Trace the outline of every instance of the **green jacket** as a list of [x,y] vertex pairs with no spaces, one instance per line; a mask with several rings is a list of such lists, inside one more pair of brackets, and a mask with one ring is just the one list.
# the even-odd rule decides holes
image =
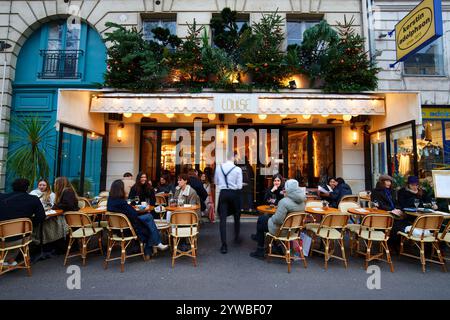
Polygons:
[[306,195],[301,189],[297,189],[296,191],[292,192],[286,194],[284,198],[279,201],[277,209],[274,215],[269,219],[268,224],[268,229],[271,234],[276,234],[277,230],[280,228],[288,214],[292,212],[304,212],[305,207]]

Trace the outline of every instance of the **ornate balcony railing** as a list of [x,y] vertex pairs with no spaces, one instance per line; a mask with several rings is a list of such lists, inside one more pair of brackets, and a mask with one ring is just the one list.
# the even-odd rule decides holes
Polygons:
[[42,71],[38,73],[38,78],[43,79],[80,79],[82,75],[78,70],[80,57],[84,54],[83,50],[41,50],[40,53],[43,59]]

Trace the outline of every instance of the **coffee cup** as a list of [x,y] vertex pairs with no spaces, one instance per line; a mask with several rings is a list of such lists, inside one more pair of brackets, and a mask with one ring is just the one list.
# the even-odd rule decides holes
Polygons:
[[141,202],[141,206],[147,207],[147,202]]

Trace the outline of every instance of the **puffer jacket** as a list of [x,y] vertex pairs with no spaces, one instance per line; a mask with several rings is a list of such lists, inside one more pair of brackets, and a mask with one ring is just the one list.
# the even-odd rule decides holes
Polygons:
[[292,192],[287,193],[284,198],[279,201],[277,209],[274,215],[269,219],[268,224],[268,229],[271,234],[276,234],[277,230],[280,228],[288,214],[292,212],[303,212],[305,208],[306,195],[300,188]]

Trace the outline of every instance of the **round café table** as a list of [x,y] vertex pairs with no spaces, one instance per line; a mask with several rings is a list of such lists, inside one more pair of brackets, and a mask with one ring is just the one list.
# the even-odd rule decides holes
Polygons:
[[389,212],[384,210],[373,208],[350,208],[346,211],[351,214],[356,215],[364,216],[370,214],[388,214]]
[[324,215],[332,213],[341,213],[341,211],[339,209],[331,207],[306,207],[305,210],[305,212],[312,214],[317,214]]
[[261,205],[257,207],[257,211],[262,214],[267,214],[272,215],[276,212],[277,208],[276,206],[265,205]]
[[200,209],[200,205],[191,205],[189,206],[167,206],[165,207],[166,211],[170,211],[174,212],[179,211],[185,211],[189,210],[196,211],[199,209]]

